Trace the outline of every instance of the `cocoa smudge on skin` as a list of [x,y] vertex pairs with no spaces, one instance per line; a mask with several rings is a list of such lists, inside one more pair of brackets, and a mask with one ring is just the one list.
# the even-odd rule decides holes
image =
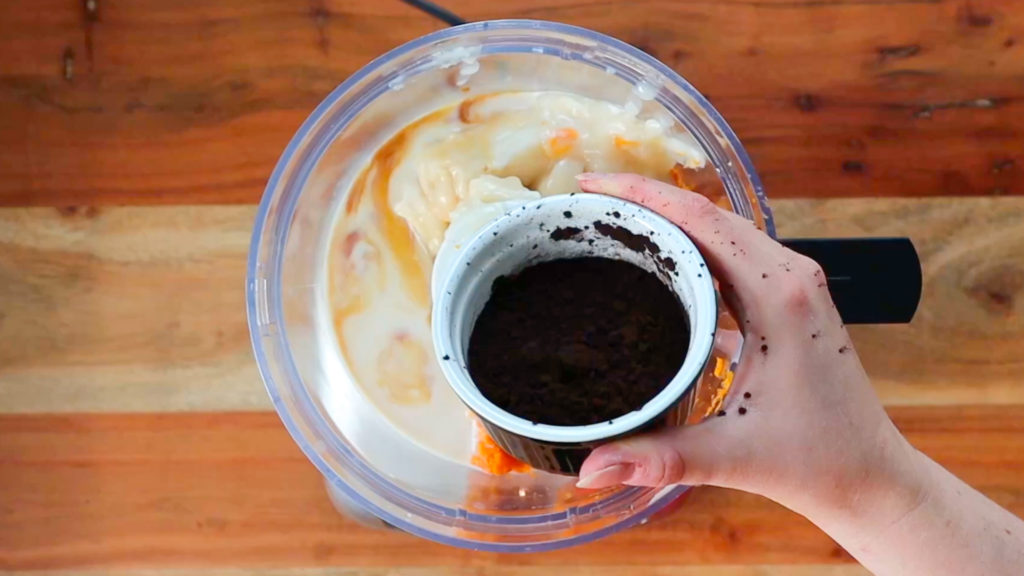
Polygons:
[[849,346],[845,345],[841,347],[840,347],[838,351],[840,354],[844,354],[852,349]]
[[747,413],[747,409],[746,408],[741,406],[738,410],[738,412],[740,415],[744,415]]

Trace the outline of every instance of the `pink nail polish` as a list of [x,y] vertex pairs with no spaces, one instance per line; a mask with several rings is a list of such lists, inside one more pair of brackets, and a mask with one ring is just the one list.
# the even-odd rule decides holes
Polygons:
[[632,476],[634,467],[629,463],[617,463],[580,477],[576,485],[580,488],[589,489],[602,488],[624,483]]

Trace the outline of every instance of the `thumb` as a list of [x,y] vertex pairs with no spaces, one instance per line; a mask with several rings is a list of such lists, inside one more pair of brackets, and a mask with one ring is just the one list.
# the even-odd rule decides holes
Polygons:
[[656,487],[683,483],[691,485],[719,484],[727,481],[727,474],[736,455],[729,437],[731,430],[716,418],[691,426],[669,428],[655,433],[636,436],[596,448],[582,465],[577,487],[595,489],[621,484]]

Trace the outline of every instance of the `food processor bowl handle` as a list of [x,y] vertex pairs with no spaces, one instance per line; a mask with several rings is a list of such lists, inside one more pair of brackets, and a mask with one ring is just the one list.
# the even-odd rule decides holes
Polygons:
[[785,246],[816,261],[823,268],[829,291],[845,324],[878,324],[909,323],[914,316],[921,298],[922,284],[922,271],[917,251],[909,238],[815,238],[811,239],[784,239],[779,241]]

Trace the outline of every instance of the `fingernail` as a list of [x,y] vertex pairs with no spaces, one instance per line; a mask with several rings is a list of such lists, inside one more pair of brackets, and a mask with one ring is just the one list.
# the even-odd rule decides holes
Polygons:
[[626,481],[632,476],[634,467],[629,463],[618,463],[600,469],[596,471],[580,477],[576,485],[578,488],[591,489],[602,488],[621,484]]
[[590,192],[605,193],[610,193],[614,192],[614,186],[608,174],[598,173],[583,173],[576,176],[577,181],[581,186],[585,186],[586,190]]

